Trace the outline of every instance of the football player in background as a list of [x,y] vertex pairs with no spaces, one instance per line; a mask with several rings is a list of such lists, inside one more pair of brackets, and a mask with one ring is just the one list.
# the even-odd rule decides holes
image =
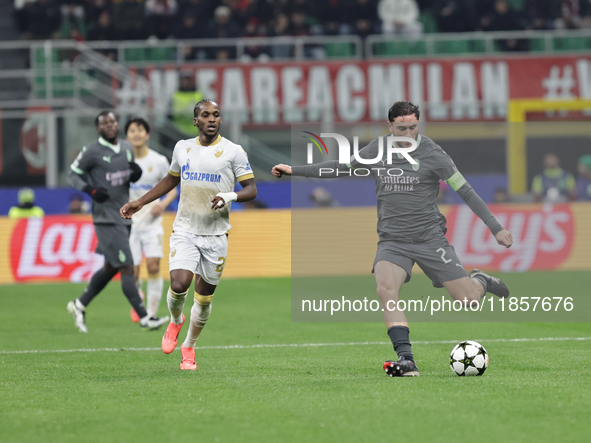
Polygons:
[[92,196],[92,214],[95,231],[98,240],[97,253],[104,255],[105,261],[104,266],[93,275],[89,284],[80,297],[68,303],[67,309],[72,314],[77,328],[86,333],[85,315],[87,306],[104,288],[117,273],[121,273],[121,285],[123,292],[140,318],[141,328],[157,329],[168,320],[168,317],[158,318],[148,315],[135,284],[132,255],[129,243],[131,220],[120,219],[119,210],[120,206],[129,200],[129,185],[141,178],[142,170],[134,161],[133,147],[126,140],[118,140],[118,122],[114,112],[103,111],[95,118],[95,125],[99,136],[98,140],[84,147],[72,164],[68,176],[68,182],[74,187]]
[[[167,303],[172,318],[162,340],[162,351],[169,355],[175,349],[180,331],[185,321],[183,309],[192,280],[195,279],[195,292],[186,339],[181,346],[182,357],[180,366],[182,370],[197,370],[195,358],[195,344],[210,315],[213,295],[220,280],[227,256],[230,206],[233,201],[244,202],[255,199],[257,192],[255,181],[246,153],[240,146],[219,135],[222,120],[219,104],[205,98],[194,106],[194,124],[200,133],[197,137],[178,141],[174,149],[170,169],[167,176],[151,190],[139,199],[125,204],[120,211],[122,217],[129,219],[145,205],[163,196],[180,184],[180,201],[170,240],[169,264],[171,284],[167,294]],[[239,181],[243,189],[234,193],[235,183]]]
[[[500,297],[508,297],[509,291],[503,282],[477,269],[467,274],[454,250],[445,237],[445,217],[439,212],[436,201],[440,185],[440,180],[444,180],[485,223],[500,246],[510,247],[513,242],[511,234],[501,226],[486,205],[460,173],[447,153],[428,137],[419,134],[419,107],[408,101],[395,102],[388,112],[388,125],[392,135],[409,137],[417,141],[417,148],[410,153],[416,164],[412,164],[403,157],[393,156],[391,165],[396,169],[394,176],[386,172],[385,149],[379,159],[379,142],[387,143],[387,136],[374,139],[358,153],[362,159],[375,159],[376,168],[371,168],[376,184],[379,241],[373,269],[377,286],[377,293],[382,304],[387,331],[399,361],[385,361],[384,368],[390,376],[420,376],[412,353],[407,319],[403,311],[389,309],[393,301],[396,306],[402,285],[410,280],[414,263],[418,264],[432,281],[434,287],[444,287],[454,300],[479,301],[487,291]],[[351,169],[368,167],[352,157],[349,164],[339,164],[336,160],[304,166],[275,165],[271,172],[277,177],[288,175],[321,178],[334,178],[340,176],[347,176]]]
[[[163,199],[154,201],[145,207],[139,212],[133,215],[130,239],[130,245],[133,257],[135,281],[142,299],[146,298],[146,308],[149,315],[156,317],[162,296],[163,286],[163,279],[160,273],[160,260],[163,256],[162,247],[163,233],[163,212],[177,197],[177,191],[174,187]],[[141,179],[130,185],[130,200],[136,200],[150,190],[168,174],[169,163],[166,157],[148,148],[147,143],[150,137],[150,127],[147,121],[141,118],[132,118],[125,124],[125,132],[128,142],[133,146],[135,161],[142,169]],[[145,297],[142,289],[143,283],[140,279],[140,266],[145,255],[148,277]],[[140,322],[140,317],[132,307],[131,312],[131,318],[134,323]]]

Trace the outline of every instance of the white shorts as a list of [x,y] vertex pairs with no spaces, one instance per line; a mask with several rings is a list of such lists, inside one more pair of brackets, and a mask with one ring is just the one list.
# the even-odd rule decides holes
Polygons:
[[133,225],[129,239],[131,251],[132,251],[134,266],[140,266],[142,259],[142,253],[147,258],[162,258],[163,254],[162,249],[163,241],[163,228],[161,224],[157,224],[144,228],[136,229]]
[[228,247],[227,235],[205,236],[201,236],[184,232],[178,233],[172,232],[170,240],[169,271],[181,269],[187,270],[199,275],[208,283],[212,285],[217,285],[219,284],[226,259]]

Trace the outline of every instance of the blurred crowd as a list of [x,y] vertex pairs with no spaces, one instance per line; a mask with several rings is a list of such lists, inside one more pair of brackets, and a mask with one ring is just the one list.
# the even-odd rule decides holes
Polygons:
[[135,40],[151,38],[164,39],[230,38],[268,36],[343,35],[351,34],[362,36],[382,33],[419,34],[425,31],[434,32],[502,31],[532,29],[564,29],[591,28],[591,0],[62,0],[15,0],[15,16],[19,30],[24,39],[126,40]]
[[591,155],[584,155],[579,158],[577,164],[577,176],[566,170],[561,167],[559,157],[554,153],[547,153],[543,158],[543,170],[534,177],[531,188],[535,201],[555,202],[576,201],[591,201]]

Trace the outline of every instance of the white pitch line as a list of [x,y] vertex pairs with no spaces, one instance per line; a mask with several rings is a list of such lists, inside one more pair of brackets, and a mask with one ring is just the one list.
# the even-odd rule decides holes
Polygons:
[[[310,347],[349,346],[389,345],[389,342],[343,342],[341,343],[314,343],[292,344],[266,344],[244,345],[211,346],[197,347],[196,350],[221,350],[244,349],[271,348]],[[109,352],[132,351],[160,351],[161,347],[141,348],[129,347],[131,348],[103,348],[48,350],[30,350],[8,351],[0,351],[0,355],[13,354],[34,354],[57,353],[92,352]],[[591,337],[545,337],[541,338],[524,338],[502,339],[478,339],[474,341],[486,343],[495,342],[530,342],[553,341],[584,341],[591,340]],[[442,340],[438,341],[413,341],[413,344],[427,345],[442,344],[451,344],[458,343],[460,340]]]

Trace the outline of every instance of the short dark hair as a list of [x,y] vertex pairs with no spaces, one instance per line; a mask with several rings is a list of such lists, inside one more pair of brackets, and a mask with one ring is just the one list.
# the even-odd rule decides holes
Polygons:
[[392,105],[388,112],[388,121],[393,122],[397,117],[404,116],[414,114],[418,121],[420,117],[420,113],[419,106],[414,104],[409,101],[398,101]]
[[208,98],[204,98],[206,99],[203,99],[196,104],[194,108],[194,117],[197,117],[198,108],[203,104],[207,102],[218,104],[213,100]]
[[95,121],[95,127],[97,127],[98,126],[100,117],[107,115],[111,113],[112,113],[115,115],[113,111],[107,110],[103,110],[96,116]]
[[149,135],[150,131],[150,127],[147,121],[144,119],[140,117],[133,117],[127,120],[124,130],[125,128],[125,134],[127,134],[128,130],[131,125],[135,123],[139,126],[143,126],[145,130]]

